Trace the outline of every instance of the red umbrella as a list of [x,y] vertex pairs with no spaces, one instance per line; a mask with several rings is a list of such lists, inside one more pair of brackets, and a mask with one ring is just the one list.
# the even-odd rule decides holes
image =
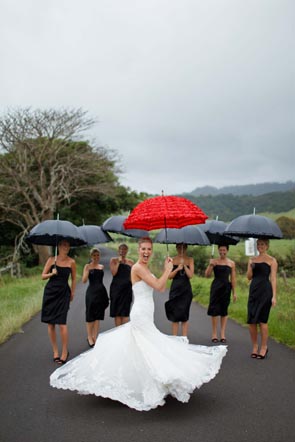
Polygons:
[[203,224],[208,217],[196,204],[186,198],[174,196],[158,196],[156,197],[150,198],[138,204],[132,211],[125,221],[124,226],[125,229],[143,229],[149,231],[164,228],[181,228],[190,225]]

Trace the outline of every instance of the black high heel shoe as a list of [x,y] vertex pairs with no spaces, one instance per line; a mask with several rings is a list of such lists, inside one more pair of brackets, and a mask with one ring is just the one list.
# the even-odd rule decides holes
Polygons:
[[259,354],[257,355],[257,359],[265,359],[266,358],[268,353],[268,349],[266,349],[266,351],[264,355]]
[[68,351],[66,359],[61,359],[60,357],[59,361],[56,362],[60,365],[64,365],[68,360],[69,356],[69,352]]
[[90,343],[88,338],[87,339],[88,345],[91,349],[92,348],[95,346],[95,343],[91,344]]

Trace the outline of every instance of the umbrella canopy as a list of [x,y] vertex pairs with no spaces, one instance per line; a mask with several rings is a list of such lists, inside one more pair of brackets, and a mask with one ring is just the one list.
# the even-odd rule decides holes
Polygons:
[[273,239],[281,239],[283,235],[278,225],[271,219],[263,216],[252,214],[250,215],[243,215],[236,218],[227,226],[224,233],[227,235],[233,235],[241,237],[247,237]]
[[164,228],[181,228],[186,226],[204,223],[208,217],[198,206],[186,198],[174,196],[166,196],[162,195],[148,199],[140,203],[135,207],[127,218],[124,223],[124,228],[129,229],[137,229],[152,230]]
[[118,233],[122,234],[126,236],[138,238],[143,237],[149,236],[149,234],[147,230],[135,229],[125,229],[123,224],[127,218],[128,217],[120,215],[116,215],[118,216],[113,216],[107,219],[101,226],[103,230],[107,232]]
[[204,231],[208,238],[211,244],[222,245],[235,245],[241,240],[237,237],[230,236],[224,234],[227,225],[225,222],[217,220],[206,220],[205,224],[199,225],[200,229]]
[[78,226],[78,228],[82,236],[85,240],[87,243],[87,245],[91,245],[113,241],[113,240],[110,235],[106,232],[104,232],[100,226],[92,225],[81,225],[83,226]]
[[77,246],[86,245],[86,241],[79,230],[77,226],[72,223],[68,221],[62,220],[56,219],[58,220],[47,220],[40,223],[33,227],[30,232],[26,238],[27,241],[33,244],[38,245],[56,246],[58,242],[64,239],[68,241],[71,246]]
[[178,244],[183,243],[191,245],[210,245],[209,240],[204,232],[197,226],[190,225],[179,229],[173,228],[162,229],[156,236],[154,242],[162,243],[167,244]]

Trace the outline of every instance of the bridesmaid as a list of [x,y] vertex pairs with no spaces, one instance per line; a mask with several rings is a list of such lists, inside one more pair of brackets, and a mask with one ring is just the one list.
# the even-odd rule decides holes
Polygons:
[[115,319],[115,325],[119,326],[127,322],[128,323],[132,300],[132,287],[130,275],[132,267],[134,263],[132,260],[127,258],[128,247],[125,243],[118,246],[118,257],[111,258],[110,263],[110,268],[113,278],[110,287],[110,316]]
[[99,263],[100,259],[100,250],[94,246],[90,251],[91,262],[87,264],[84,267],[82,278],[83,283],[89,282],[86,292],[86,296],[85,300],[86,304],[86,318],[87,340],[89,347],[94,347],[96,341],[99,333],[100,320],[104,320],[105,310],[108,306],[109,302],[107,291],[103,283],[104,270],[104,266]]
[[[76,285],[76,265],[75,260],[69,257],[70,246],[69,242],[65,240],[61,240],[58,244],[58,253],[57,257],[50,257],[45,264],[42,274],[42,280],[49,279],[44,289],[41,316],[41,321],[48,324],[48,333],[53,352],[53,361],[59,364],[64,364],[67,360],[69,355],[68,348],[68,342],[67,315],[70,303],[73,299]],[[61,355],[59,358],[59,351],[57,342],[56,325],[59,325],[62,346]],[[69,287],[68,280],[71,276],[71,287]]]
[[230,260],[227,256],[229,245],[219,245],[218,248],[219,258],[210,260],[209,264],[205,271],[205,277],[209,278],[214,271],[214,279],[211,285],[210,292],[210,299],[207,314],[211,316],[212,328],[212,337],[211,341],[215,343],[219,342],[217,335],[218,318],[220,317],[220,332],[221,336],[220,343],[226,343],[226,336],[225,336],[228,317],[228,308],[230,301],[231,291],[233,298],[233,302],[236,302],[237,297],[236,294],[236,269],[234,261]]
[[[269,246],[269,240],[261,238],[257,240],[257,248],[259,255],[249,259],[247,271],[247,278],[251,281],[250,285],[248,303],[248,317],[247,322],[249,325],[249,329],[252,345],[252,349],[251,358],[264,359],[268,353],[268,320],[271,307],[275,307],[277,302],[276,293],[277,262],[275,258],[267,254]],[[261,337],[261,346],[259,352],[258,335],[258,325],[259,325]]]
[[188,332],[188,324],[190,308],[193,296],[190,280],[194,274],[194,263],[193,258],[187,255],[187,244],[176,244],[177,255],[173,259],[173,269],[168,278],[173,280],[171,286],[169,294],[169,299],[165,304],[165,309],[168,320],[172,322],[172,335],[177,336],[180,328],[182,336],[187,336]]

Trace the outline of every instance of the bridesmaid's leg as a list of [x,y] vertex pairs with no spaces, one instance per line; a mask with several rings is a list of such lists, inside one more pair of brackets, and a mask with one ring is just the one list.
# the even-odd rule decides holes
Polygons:
[[129,321],[129,317],[122,317],[122,324],[124,324],[128,322]]
[[178,335],[179,323],[177,322],[172,322],[172,334],[173,336],[177,336]]
[[94,342],[95,343],[99,333],[100,324],[99,320],[97,320],[92,323],[93,324],[92,331],[92,338]]
[[182,323],[182,336],[187,336],[188,334],[188,326],[189,322],[187,321],[183,322]]
[[258,352],[258,335],[257,324],[249,324],[249,328],[250,336],[252,344],[252,354],[257,354]]
[[53,352],[53,358],[57,358],[59,355],[57,342],[56,333],[55,324],[48,324],[48,335],[52,346]]
[[122,325],[121,319],[122,318],[118,316],[116,317],[115,318],[115,325],[116,327]]
[[215,339],[217,339],[217,332],[218,320],[218,316],[213,316],[211,317],[212,325],[212,340]]
[[67,361],[68,353],[68,329],[66,324],[60,324],[59,327],[60,327],[60,331],[62,346],[62,351],[61,356],[60,358],[65,361],[66,359]]
[[221,316],[220,323],[221,321],[221,339],[226,339],[225,333],[228,317],[229,316]]
[[88,345],[90,346],[94,344],[95,342],[93,338],[93,326],[94,322],[86,322],[87,335]]
[[261,347],[260,354],[264,357],[267,351],[268,333],[268,324],[266,323],[260,323],[261,342]]

